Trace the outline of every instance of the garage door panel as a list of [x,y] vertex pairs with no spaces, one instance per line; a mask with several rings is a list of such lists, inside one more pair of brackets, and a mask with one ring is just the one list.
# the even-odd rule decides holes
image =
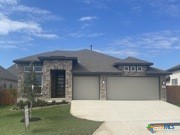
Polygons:
[[158,77],[107,77],[107,99],[118,100],[118,99],[121,100],[158,100],[159,98],[159,81]]
[[99,77],[95,76],[97,77],[93,76],[94,77],[90,76],[89,77],[75,76],[77,77],[73,77],[73,99],[76,100],[98,100],[99,98]]

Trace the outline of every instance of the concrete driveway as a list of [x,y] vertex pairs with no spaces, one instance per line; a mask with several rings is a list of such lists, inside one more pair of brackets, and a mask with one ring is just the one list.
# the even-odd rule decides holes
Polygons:
[[[180,108],[176,106],[170,104],[166,102],[157,100],[158,101],[101,101],[81,100],[73,100],[71,103],[71,114],[77,117],[90,120],[99,121],[106,121],[102,125],[94,134],[97,135],[147,135],[152,134],[151,132],[146,129],[147,125],[151,123],[175,122],[180,122]],[[180,135],[180,127],[175,127],[175,129],[173,130],[157,130],[155,134],[160,134],[164,135],[168,134],[173,135]]]

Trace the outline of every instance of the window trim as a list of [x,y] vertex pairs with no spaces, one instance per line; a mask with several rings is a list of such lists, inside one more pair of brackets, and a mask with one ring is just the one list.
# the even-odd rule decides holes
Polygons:
[[[178,85],[178,78],[173,78],[171,81],[172,86],[174,86]],[[176,84],[172,82],[175,81],[176,81]]]
[[[37,73],[42,73],[43,71],[43,66],[33,66],[33,71]],[[42,71],[35,71],[35,67],[41,67],[42,69]]]
[[[129,67],[130,66],[124,66],[124,70],[124,71],[129,71]],[[125,68],[128,68],[127,70]]]
[[[143,70],[142,66],[138,66],[137,67],[137,71],[143,71]],[[141,70],[138,69],[140,67],[141,67]]]
[[25,68],[28,68],[26,67],[30,68],[30,66],[24,66],[24,71],[24,72],[29,73],[31,71],[26,71]]
[[[136,70],[136,66],[132,66],[130,66],[130,71],[136,71]],[[132,70],[133,67],[135,68],[135,70]]]

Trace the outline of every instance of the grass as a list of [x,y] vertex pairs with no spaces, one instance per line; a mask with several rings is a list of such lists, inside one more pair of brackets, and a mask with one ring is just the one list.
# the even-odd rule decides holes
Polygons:
[[[103,122],[98,122],[81,119],[74,117],[69,113],[70,111],[70,105],[67,105],[63,106],[57,106],[46,108],[42,108],[37,110],[33,110],[33,116],[36,117],[40,117],[42,120],[34,122],[31,122],[28,131],[28,135],[56,135],[91,135],[102,123]],[[12,106],[5,106],[2,112],[0,111],[0,134],[3,135],[21,135],[26,134],[25,132],[24,123],[20,122],[23,116],[22,112],[18,111],[12,112],[14,111],[10,111],[10,108],[12,108]],[[1,110],[2,106],[0,106],[0,110]]]

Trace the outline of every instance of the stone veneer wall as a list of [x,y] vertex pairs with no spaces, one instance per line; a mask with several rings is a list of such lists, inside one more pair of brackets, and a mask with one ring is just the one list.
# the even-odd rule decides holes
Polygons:
[[65,99],[69,101],[72,100],[72,60],[44,60],[43,65],[43,78],[42,95],[42,99],[43,99],[47,100],[51,98],[51,77],[50,72],[52,69],[57,70],[65,70]]
[[166,85],[164,84],[163,86],[163,82],[166,82],[166,77],[165,76],[161,76],[160,79],[160,99],[164,101],[167,101],[167,94]]
[[[107,76],[105,75],[100,75],[100,100],[106,100],[106,96],[107,82]],[[104,85],[103,83],[104,80]]]
[[[28,66],[31,64],[27,63],[23,63],[21,64],[17,64],[18,68],[17,66],[18,72],[18,87],[17,85],[18,89],[17,101],[18,101],[22,99],[23,99],[22,96],[22,91],[21,93],[22,90],[25,77],[24,68],[24,66]],[[33,64],[33,66],[42,66],[42,64]]]
[[24,81],[24,68],[25,64],[18,64],[18,91],[17,100],[21,100],[19,99],[22,98],[22,91],[21,93]]

